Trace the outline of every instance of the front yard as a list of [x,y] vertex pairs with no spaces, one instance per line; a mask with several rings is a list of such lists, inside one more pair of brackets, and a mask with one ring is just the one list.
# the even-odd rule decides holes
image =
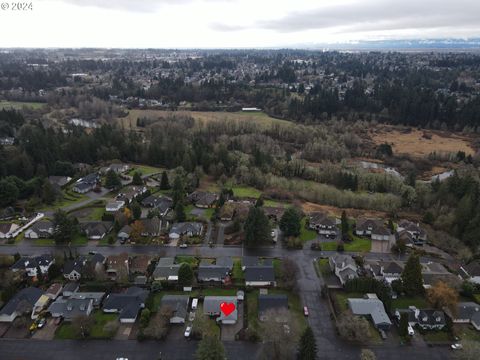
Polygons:
[[[371,249],[371,239],[362,237],[355,236],[350,232],[350,238],[353,240],[350,242],[344,242],[344,251],[355,252],[369,252]],[[329,242],[321,243],[322,250],[327,251],[336,251],[338,243],[334,241],[335,242]]]
[[[100,309],[90,315],[95,321],[90,333],[89,338],[94,339],[106,339],[110,338],[110,334],[108,334],[104,331],[104,327],[108,322],[113,321],[117,321],[119,315],[115,314],[105,314]],[[60,325],[55,334],[55,339],[65,340],[70,339],[81,339],[75,333],[75,329],[71,322],[65,322]]]
[[305,216],[301,221],[300,239],[304,242],[312,240],[315,240],[317,237],[317,235],[316,231],[312,230],[307,228],[306,225],[307,218]]

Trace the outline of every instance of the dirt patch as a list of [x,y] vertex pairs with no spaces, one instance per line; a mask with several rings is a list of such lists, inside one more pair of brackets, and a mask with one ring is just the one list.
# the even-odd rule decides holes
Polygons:
[[394,154],[407,154],[413,157],[423,157],[428,155],[433,152],[442,153],[455,153],[459,151],[463,151],[468,155],[473,155],[475,152],[471,144],[471,138],[458,134],[454,134],[447,132],[412,129],[399,130],[388,126],[383,126],[374,130],[370,134],[372,140],[378,145],[384,143],[392,144]]

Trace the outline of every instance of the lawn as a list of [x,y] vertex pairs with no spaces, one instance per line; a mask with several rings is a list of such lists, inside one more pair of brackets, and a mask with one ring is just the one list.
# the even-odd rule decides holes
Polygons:
[[418,308],[419,309],[429,308],[429,306],[425,298],[419,296],[417,297],[400,297],[396,299],[392,299],[392,309],[396,309],[397,308],[402,309],[406,309],[410,306],[414,306]]
[[300,235],[300,239],[304,242],[316,239],[317,238],[317,234],[316,231],[309,229],[306,226],[306,222],[307,218],[305,216],[301,221],[301,228]]
[[480,342],[480,332],[474,329],[472,325],[468,324],[455,324],[454,326],[455,334],[462,340],[470,340]]
[[437,342],[442,343],[447,342],[451,342],[451,337],[449,333],[444,331],[429,331],[423,335],[425,341],[428,342]]
[[35,239],[33,243],[38,246],[53,246],[55,245],[55,241],[52,239]]
[[162,172],[164,170],[163,168],[159,168],[146,165],[131,165],[132,167],[130,171],[129,170],[128,175],[132,175],[137,171],[139,171],[142,175],[143,176],[150,175]]
[[258,296],[259,292],[258,290],[254,290],[246,293],[247,316],[248,326],[248,327],[253,329],[257,332],[259,327],[258,320]]
[[282,260],[278,259],[273,259],[273,265],[275,274],[275,278],[276,278],[278,282],[283,276],[282,264]]
[[235,285],[239,286],[244,284],[244,273],[242,269],[241,260],[239,259],[235,259],[234,262],[232,273],[233,280],[235,284]]
[[26,107],[34,109],[38,109],[42,108],[47,105],[45,104],[47,103],[33,102],[25,102],[9,101],[1,100],[0,103],[0,108],[4,109],[8,109],[12,108],[16,110],[20,110],[24,107]]
[[262,192],[252,187],[236,186],[235,185],[232,189],[235,197],[241,197],[258,198],[261,196]]
[[231,289],[211,288],[205,288],[207,289],[202,289],[201,292],[203,296],[236,296],[237,290],[235,289]]
[[54,204],[50,205],[46,205],[38,210],[41,211],[54,211],[58,209],[58,208],[62,208],[81,202],[89,199],[88,197],[82,194],[79,194],[71,192],[64,191],[63,194],[63,198],[56,201]]
[[80,246],[87,245],[88,241],[88,240],[84,235],[80,234],[76,234],[71,241],[70,244],[76,246]]
[[338,303],[340,312],[346,311],[348,308],[348,298],[363,298],[364,294],[362,293],[350,293],[342,291],[337,291],[333,293]]
[[[371,239],[367,238],[358,237],[351,234],[352,242],[348,243],[344,243],[344,250],[350,252],[369,252],[371,249]],[[338,243],[336,242],[326,242],[321,244],[322,250],[327,251],[336,251]]]
[[199,259],[193,256],[176,256],[176,263],[178,264],[183,263],[187,263],[189,264],[194,268],[198,267],[199,261]]
[[327,275],[331,274],[331,271],[328,258],[322,258],[317,260],[317,268],[322,275]]
[[[110,337],[105,333],[103,329],[106,323],[110,321],[117,321],[118,315],[116,314],[106,314],[99,310],[89,315],[95,319],[95,324],[92,328],[89,338],[96,339],[106,339]],[[68,339],[79,339],[75,334],[75,332],[71,322],[64,322],[57,330],[55,334],[55,339],[67,340]]]
[[476,302],[480,304],[480,294],[475,294],[473,295],[475,302]]

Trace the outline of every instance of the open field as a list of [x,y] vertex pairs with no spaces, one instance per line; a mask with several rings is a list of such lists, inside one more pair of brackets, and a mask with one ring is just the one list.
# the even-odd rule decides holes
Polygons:
[[127,128],[136,129],[137,119],[140,118],[145,118],[156,119],[162,117],[164,118],[175,114],[191,116],[196,120],[198,124],[206,124],[207,122],[218,121],[233,121],[252,122],[260,125],[266,127],[276,124],[293,125],[288,121],[273,118],[262,112],[249,113],[239,112],[211,112],[189,111],[146,110],[142,110],[134,109],[135,110],[130,110],[127,116],[119,119],[120,124]]
[[[471,145],[470,140],[468,137],[450,133],[437,131],[424,131],[413,129],[410,131],[400,131],[387,126],[383,126],[371,132],[371,139],[378,145],[384,143],[392,144],[394,154],[407,154],[416,157],[423,157],[428,155],[433,152],[442,153],[456,153],[463,150],[467,155],[474,155],[474,150]],[[425,134],[429,135],[426,137],[422,136]]]
[[45,104],[47,103],[31,102],[23,102],[9,101],[1,100],[0,103],[0,109],[12,109],[19,110],[23,108],[24,107],[35,109],[39,109],[47,105]]
[[141,173],[142,176],[150,175],[159,173],[163,171],[165,169],[161,168],[144,165],[130,164],[131,168],[131,169],[128,173],[129,175],[133,175],[137,171]]

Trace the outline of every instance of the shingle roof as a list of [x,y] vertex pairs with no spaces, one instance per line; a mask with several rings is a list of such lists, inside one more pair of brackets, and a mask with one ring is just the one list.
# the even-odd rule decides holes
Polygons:
[[29,287],[21,290],[14,295],[0,311],[0,315],[10,315],[14,313],[21,304],[26,304],[32,308],[38,300],[44,293],[42,290],[35,287]]
[[161,306],[167,306],[171,308],[173,312],[172,316],[179,317],[185,319],[188,311],[189,295],[164,295],[161,300]]
[[275,282],[275,275],[273,266],[250,266],[245,269],[245,280],[248,282]]
[[275,310],[288,309],[288,296],[284,294],[278,294],[272,295],[259,295],[258,302],[258,309],[259,313],[263,313],[270,310]]
[[148,291],[142,289],[137,287],[131,287],[124,293],[116,293],[108,295],[104,303],[103,308],[105,310],[117,310],[120,315],[120,319],[128,319],[135,318],[145,302],[148,295]]
[[375,325],[384,324],[391,325],[391,322],[385,310],[383,303],[378,299],[356,299],[348,298],[349,307],[355,315],[370,315]]

